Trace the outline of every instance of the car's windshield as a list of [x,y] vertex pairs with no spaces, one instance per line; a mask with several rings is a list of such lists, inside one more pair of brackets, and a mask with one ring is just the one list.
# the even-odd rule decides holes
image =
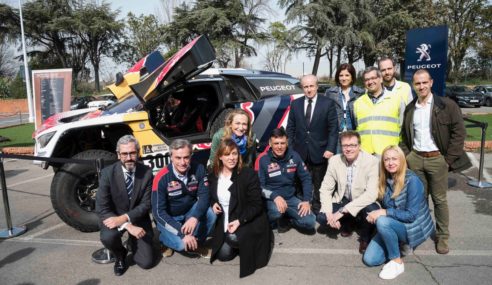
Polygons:
[[485,88],[487,92],[492,92],[492,87],[488,87],[486,88]]
[[455,86],[454,89],[456,92],[466,92],[471,91],[471,89],[465,86]]
[[132,111],[140,110],[142,109],[142,105],[141,103],[136,96],[132,94],[123,100],[112,105],[105,110],[104,109],[103,114],[107,114],[107,115],[111,114],[126,113]]

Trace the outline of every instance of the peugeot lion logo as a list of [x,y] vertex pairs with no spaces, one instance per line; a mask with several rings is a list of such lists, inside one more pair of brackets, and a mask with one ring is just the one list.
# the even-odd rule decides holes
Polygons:
[[431,61],[430,52],[431,45],[423,43],[424,44],[420,44],[420,47],[417,47],[417,49],[416,53],[419,53],[420,55],[419,59],[417,59],[418,62],[422,61],[424,59],[427,61]]

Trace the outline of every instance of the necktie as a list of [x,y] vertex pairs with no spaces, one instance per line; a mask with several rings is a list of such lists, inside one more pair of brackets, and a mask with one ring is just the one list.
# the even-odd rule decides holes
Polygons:
[[312,103],[312,99],[308,99],[308,105],[306,111],[305,117],[306,125],[309,126],[310,124],[311,117]]
[[125,182],[128,195],[129,199],[131,199],[131,194],[133,190],[134,183],[132,175],[133,175],[133,172],[126,172],[125,175]]

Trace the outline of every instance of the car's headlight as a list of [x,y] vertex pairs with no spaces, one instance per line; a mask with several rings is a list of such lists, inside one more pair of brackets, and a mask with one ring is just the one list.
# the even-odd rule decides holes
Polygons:
[[43,148],[47,145],[56,132],[57,131],[53,131],[53,132],[48,133],[40,136],[37,140],[40,146]]

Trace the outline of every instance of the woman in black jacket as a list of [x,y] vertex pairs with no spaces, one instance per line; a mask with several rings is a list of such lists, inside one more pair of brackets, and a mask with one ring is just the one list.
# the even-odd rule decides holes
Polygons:
[[209,186],[212,209],[218,217],[213,234],[211,263],[217,259],[221,261],[229,261],[239,254],[240,258],[240,277],[244,277],[254,273],[256,269],[266,266],[270,258],[273,247],[273,234],[270,228],[261,196],[261,190],[259,180],[256,174],[251,168],[241,167],[241,157],[236,143],[230,139],[226,139],[221,142],[214,159],[213,173],[209,174]]

